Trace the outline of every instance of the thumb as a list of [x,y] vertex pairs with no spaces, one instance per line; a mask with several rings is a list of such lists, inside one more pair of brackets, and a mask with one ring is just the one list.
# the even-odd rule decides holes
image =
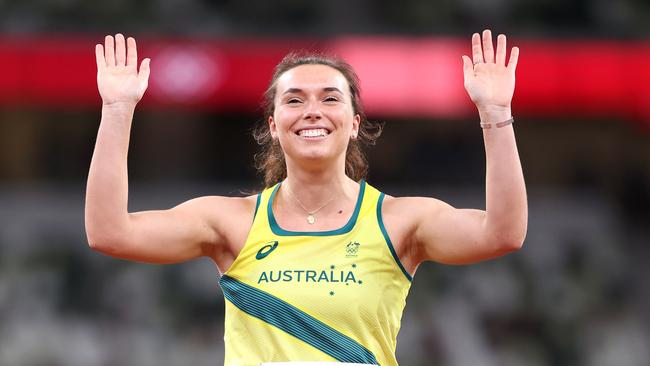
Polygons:
[[462,57],[463,65],[463,69],[464,81],[467,82],[470,77],[473,76],[473,65],[471,60],[468,56],[464,55]]
[[146,58],[141,62],[140,69],[138,74],[138,78],[141,82],[148,83],[148,81],[150,73],[150,58]]

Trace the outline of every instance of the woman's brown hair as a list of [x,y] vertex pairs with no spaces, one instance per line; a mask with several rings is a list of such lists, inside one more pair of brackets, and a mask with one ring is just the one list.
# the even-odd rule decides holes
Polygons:
[[371,123],[367,119],[361,102],[359,80],[357,75],[348,63],[339,58],[319,53],[312,53],[292,52],[285,56],[275,68],[270,84],[265,92],[262,106],[264,110],[264,117],[253,130],[253,136],[262,149],[255,156],[255,167],[263,177],[265,186],[269,188],[287,177],[286,163],[282,149],[278,141],[272,138],[268,122],[269,118],[274,114],[277,81],[282,74],[300,65],[326,65],[339,71],[348,81],[353,113],[360,115],[359,133],[357,138],[349,142],[346,154],[345,174],[355,181],[366,178],[368,171],[368,163],[360,145],[374,145],[382,131],[383,125],[378,123]]

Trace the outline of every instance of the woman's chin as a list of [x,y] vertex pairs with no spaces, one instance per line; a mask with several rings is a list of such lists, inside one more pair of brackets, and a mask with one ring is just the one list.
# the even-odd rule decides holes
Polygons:
[[312,151],[307,153],[299,155],[299,159],[308,161],[313,162],[326,162],[332,159],[332,157],[325,153],[317,151]]
[[311,167],[322,164],[325,165],[332,162],[336,160],[336,157],[331,154],[331,151],[326,151],[319,149],[308,149],[308,151],[296,151],[290,159],[294,161],[299,164],[303,163],[307,164]]

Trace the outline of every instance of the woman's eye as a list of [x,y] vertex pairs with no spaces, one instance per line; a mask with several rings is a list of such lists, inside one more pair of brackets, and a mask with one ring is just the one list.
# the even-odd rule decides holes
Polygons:
[[290,104],[300,103],[300,100],[296,98],[293,98],[289,100],[286,102]]
[[336,102],[339,100],[335,97],[329,96],[331,97],[327,97],[324,101],[329,102],[331,101]]

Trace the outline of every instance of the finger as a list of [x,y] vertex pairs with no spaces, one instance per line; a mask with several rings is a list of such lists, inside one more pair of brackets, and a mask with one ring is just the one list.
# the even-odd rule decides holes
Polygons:
[[139,79],[141,83],[144,83],[146,89],[146,85],[148,85],[148,81],[150,73],[150,60],[149,58],[145,58],[141,63],[140,68],[138,75],[138,79]]
[[105,59],[107,66],[112,67],[110,66],[115,66],[115,57],[114,44],[114,40],[112,36],[109,35],[105,37]]
[[500,34],[497,38],[496,62],[496,64],[501,66],[505,66],[506,50],[506,45],[507,43],[506,36],[502,34]]
[[129,67],[136,68],[137,66],[137,51],[136,42],[134,38],[132,37],[128,37],[127,40],[127,57],[126,66]]
[[462,57],[463,64],[463,68],[464,82],[466,83],[473,74],[473,65],[471,60],[468,56],[464,55]]
[[481,63],[484,62],[482,49],[481,46],[481,39],[479,34],[478,33],[474,33],[472,37],[472,58],[473,64]]
[[483,31],[482,42],[483,40],[483,50],[484,62],[489,63],[493,63],[494,61],[494,53],[491,30],[487,29]]
[[126,62],[126,53],[125,40],[123,35],[118,33],[115,37],[115,52],[116,66],[125,66]]
[[104,49],[102,45],[100,44],[96,44],[95,49],[96,61],[98,70],[102,69],[106,67],[106,61],[104,55]]
[[513,71],[514,72],[516,68],[518,60],[519,54],[519,48],[517,47],[513,47],[511,51],[509,61],[507,67]]

